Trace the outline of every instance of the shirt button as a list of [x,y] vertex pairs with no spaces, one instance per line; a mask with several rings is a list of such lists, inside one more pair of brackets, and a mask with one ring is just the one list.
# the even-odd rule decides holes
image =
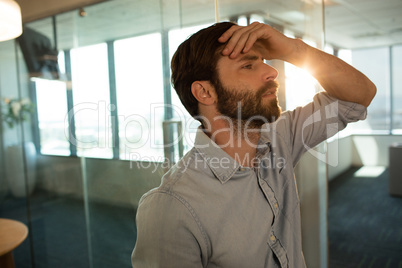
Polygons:
[[277,210],[278,207],[278,203],[275,203],[274,206]]
[[270,239],[272,242],[275,242],[276,238],[273,234],[272,236],[271,234]]

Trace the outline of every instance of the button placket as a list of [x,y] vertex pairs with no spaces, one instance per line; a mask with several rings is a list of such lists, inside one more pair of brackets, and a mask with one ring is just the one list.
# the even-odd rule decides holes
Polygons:
[[276,238],[272,233],[270,236],[270,241],[274,243],[276,242]]
[[260,168],[255,168],[255,170],[257,177],[258,182],[271,208],[274,215],[274,217],[278,215],[279,209],[279,205],[276,199],[275,194],[272,189],[265,180],[261,179],[261,177]]
[[[263,167],[261,167],[262,163],[262,160],[260,164],[258,167],[255,167],[255,172],[256,172],[259,184],[265,195],[269,203],[274,214],[274,216],[277,216],[279,212],[279,204],[276,198],[275,193],[271,187],[266,180],[263,179],[262,172]],[[269,152],[273,152],[272,151],[270,144],[271,143],[267,143],[268,147],[265,152],[265,153]]]

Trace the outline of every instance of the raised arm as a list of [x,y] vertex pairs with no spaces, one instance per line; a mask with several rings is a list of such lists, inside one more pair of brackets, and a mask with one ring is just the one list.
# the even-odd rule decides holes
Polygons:
[[266,24],[255,22],[248,26],[233,26],[220,37],[219,41],[223,43],[227,42],[222,54],[231,58],[236,58],[242,53],[248,52],[253,46],[260,50],[266,60],[277,59],[286,61],[309,71],[329,94],[341,100],[355,102],[363,105],[367,107],[370,104],[376,93],[376,87],[366,76],[356,69],[335,56],[329,54],[305,44],[302,40],[298,39],[289,38]]

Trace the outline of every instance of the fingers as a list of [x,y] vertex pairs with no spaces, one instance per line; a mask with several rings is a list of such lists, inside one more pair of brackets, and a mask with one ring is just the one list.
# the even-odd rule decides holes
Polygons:
[[257,22],[255,22],[250,25],[245,27],[234,25],[222,35],[218,40],[218,41],[223,43],[227,42],[226,46],[222,52],[222,54],[226,56],[230,56],[230,58],[236,58],[241,52],[245,53],[249,51],[253,46],[256,41],[262,36],[261,30],[265,25]]
[[254,30],[250,32],[247,40],[245,44],[242,52],[245,53],[247,53],[254,45],[257,40],[263,36],[263,28],[265,25],[261,23],[259,23],[252,29]]
[[241,26],[235,25],[232,26],[232,27],[228,29],[225,33],[224,32],[218,40],[219,42],[224,43],[228,41],[236,30],[240,28],[241,28]]

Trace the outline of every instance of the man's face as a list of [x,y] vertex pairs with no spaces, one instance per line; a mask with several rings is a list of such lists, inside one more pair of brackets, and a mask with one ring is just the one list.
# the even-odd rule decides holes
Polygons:
[[277,93],[278,84],[275,79],[279,73],[274,68],[266,64],[257,49],[253,49],[249,52],[241,55],[235,59],[231,59],[228,57],[223,57],[217,61],[217,69],[219,80],[215,84],[215,89],[218,96],[217,108],[220,113],[234,120],[240,119],[245,122],[250,126],[261,127],[263,123],[273,122],[280,116],[281,110],[278,104]]

